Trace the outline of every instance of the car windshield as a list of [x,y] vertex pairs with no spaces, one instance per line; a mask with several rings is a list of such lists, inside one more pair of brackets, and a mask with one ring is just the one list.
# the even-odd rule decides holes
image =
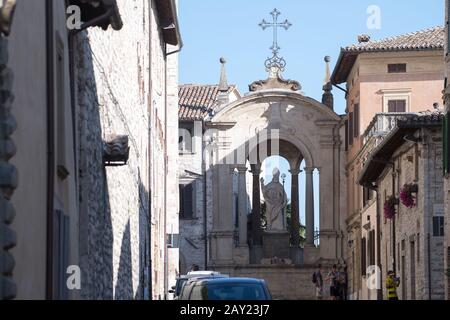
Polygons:
[[180,296],[182,289],[185,283],[186,283],[188,279],[179,279],[177,283],[176,291],[175,292],[175,296]]
[[262,285],[258,284],[254,284],[238,283],[234,284],[207,284],[205,289],[204,287],[202,291],[202,296],[203,300],[266,300],[267,298],[265,291]]

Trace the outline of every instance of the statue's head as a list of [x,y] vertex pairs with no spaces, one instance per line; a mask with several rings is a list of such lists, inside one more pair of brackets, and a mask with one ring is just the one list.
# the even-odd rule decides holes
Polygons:
[[273,182],[279,182],[280,174],[280,172],[278,168],[274,168],[273,171]]

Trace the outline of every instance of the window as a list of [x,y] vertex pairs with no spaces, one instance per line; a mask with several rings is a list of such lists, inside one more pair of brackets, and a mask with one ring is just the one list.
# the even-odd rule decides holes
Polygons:
[[180,218],[185,219],[192,219],[194,216],[193,204],[194,202],[194,183],[189,183],[191,184],[181,185],[179,186],[180,204]]
[[353,145],[354,135],[354,116],[353,112],[350,112],[349,115],[349,127],[348,125],[349,131],[348,129],[349,144],[350,146]]
[[179,124],[179,151],[182,153],[193,153],[194,151],[193,136],[194,138],[194,122],[183,122]]
[[399,113],[406,112],[406,100],[389,100],[388,103],[388,112],[391,113]]
[[56,35],[57,42],[56,51],[56,79],[55,77],[56,103],[56,149],[57,173],[59,178],[63,180],[66,179],[69,173],[66,167],[66,154],[65,156],[66,148],[66,107],[65,100],[66,92],[65,87],[66,83],[65,78],[65,74],[64,45],[58,33]]
[[436,237],[443,237],[444,235],[444,217],[442,216],[435,216],[437,217],[433,217],[433,236]]
[[406,70],[407,65],[405,64],[388,64],[388,73],[406,73],[407,69]]
[[359,104],[355,104],[354,109],[354,137],[359,137],[360,133],[360,108]]
[[443,162],[444,174],[450,174],[450,111],[448,111],[445,116],[444,118],[443,125]]
[[375,230],[371,230],[369,234],[369,241],[370,245],[369,246],[369,265],[371,266],[375,265],[376,255],[376,250],[375,252],[376,247]]
[[367,206],[373,198],[373,190],[372,190],[368,188],[364,187],[363,190],[363,208]]
[[362,276],[366,276],[367,266],[366,260],[367,250],[367,243],[366,238],[362,238],[361,241],[361,274]]
[[345,121],[345,151],[348,151],[349,143],[349,137],[348,133],[349,123],[348,119],[346,120]]

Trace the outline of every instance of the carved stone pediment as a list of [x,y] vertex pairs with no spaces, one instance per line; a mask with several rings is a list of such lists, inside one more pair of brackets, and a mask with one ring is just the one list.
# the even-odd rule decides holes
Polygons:
[[298,91],[302,89],[302,88],[299,82],[294,80],[289,80],[283,79],[281,75],[277,74],[276,76],[272,76],[265,80],[256,81],[249,85],[249,90],[252,92],[269,89],[282,89],[294,91]]

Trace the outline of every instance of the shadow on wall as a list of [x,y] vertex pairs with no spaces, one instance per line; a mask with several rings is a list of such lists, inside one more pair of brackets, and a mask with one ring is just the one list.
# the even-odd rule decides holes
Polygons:
[[[138,169],[138,181],[135,192],[139,194],[139,229],[135,230],[129,217],[123,234],[114,234],[110,195],[108,184],[108,176],[103,161],[103,141],[102,126],[105,122],[101,115],[95,75],[93,54],[86,33],[80,33],[75,44],[76,52],[75,67],[78,72],[76,80],[77,89],[78,133],[80,216],[80,266],[82,270],[82,299],[105,300],[115,299],[119,300],[150,299],[151,291],[150,225],[150,196],[143,183]],[[139,254],[138,267],[138,287],[133,289],[133,269],[132,253]],[[118,265],[114,265],[114,239],[122,239],[118,261]],[[134,232],[138,232],[138,244],[133,243]],[[111,167],[108,171],[111,177],[109,170],[121,170]],[[117,270],[117,277],[114,277],[114,270]]]
[[151,287],[150,285],[151,281],[150,277],[151,273],[150,240],[150,233],[151,223],[149,214],[150,208],[149,194],[142,182],[139,172],[139,199],[140,203],[139,216],[139,285],[134,299],[142,299],[149,300],[151,297]]
[[131,242],[130,221],[128,221],[123,236],[120,253],[120,257],[118,270],[117,279],[115,290],[115,300],[131,300],[133,296],[133,287],[132,278],[129,276],[132,274],[131,265]]
[[109,195],[105,169],[103,163],[103,155],[102,132],[97,90],[95,79],[92,52],[87,36],[84,32],[79,34],[75,41],[76,52],[74,60],[75,68],[78,72],[75,79],[77,91],[76,91],[78,114],[78,141],[77,145],[79,157],[78,162],[78,169],[79,179],[78,183],[80,219],[80,265],[82,272],[82,286],[81,295],[83,299],[95,300],[100,299],[113,299],[113,235]]

